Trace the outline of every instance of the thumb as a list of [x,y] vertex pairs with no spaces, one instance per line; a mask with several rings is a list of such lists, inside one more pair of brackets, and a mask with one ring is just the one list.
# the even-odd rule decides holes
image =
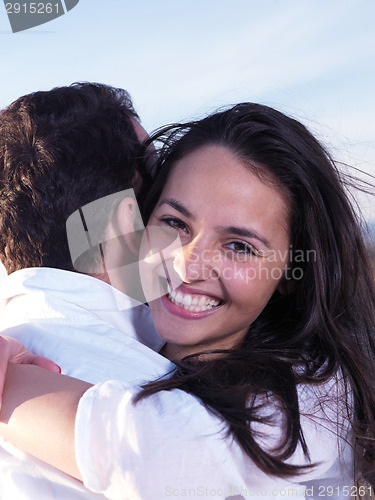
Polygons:
[[8,362],[9,351],[7,343],[1,336],[0,338],[0,410],[1,408],[2,400],[2,396],[5,378]]
[[26,355],[22,363],[25,364],[30,364],[35,365],[55,373],[61,373],[61,368],[55,363],[51,360],[45,357],[31,354],[30,355]]

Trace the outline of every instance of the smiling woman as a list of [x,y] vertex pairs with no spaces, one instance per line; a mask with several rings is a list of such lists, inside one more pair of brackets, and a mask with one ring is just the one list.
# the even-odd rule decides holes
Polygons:
[[[40,375],[34,371],[29,379],[12,368],[6,386],[3,411],[11,424],[0,426],[0,432],[38,456],[83,480],[87,487],[114,499],[163,499],[176,492],[184,496],[206,491],[206,496],[229,498],[239,494],[272,498],[286,497],[286,488],[293,498],[303,498],[307,480],[316,480],[312,497],[321,495],[320,477],[333,488],[338,498],[353,484],[352,457],[356,462],[355,475],[365,474],[374,484],[373,459],[375,452],[375,393],[371,376],[375,371],[375,291],[359,224],[347,197],[342,177],[323,148],[302,124],[270,108],[246,102],[196,122],[166,127],[150,139],[164,141],[145,211],[149,228],[167,229],[180,238],[181,248],[173,251],[171,270],[181,278],[177,288],[154,275],[159,293],[149,298],[154,324],[165,343],[160,353],[174,362],[173,371],[145,384],[111,381],[93,386],[52,374]],[[51,443],[51,450],[38,446],[38,432]],[[26,411],[17,391],[32,391],[26,403]],[[32,414],[32,433],[22,417]],[[76,455],[73,448],[75,411]],[[44,425],[34,418],[41,411]]]
[[[350,424],[356,439],[357,470],[373,475],[372,458],[375,433],[375,395],[369,375],[375,368],[375,297],[359,223],[345,193],[345,181],[327,153],[302,124],[270,108],[256,104],[244,103],[196,122],[163,128],[153,137],[163,143],[157,175],[150,193],[146,212],[152,224],[167,224],[175,228],[184,244],[187,277],[178,296],[170,294],[150,304],[155,323],[163,326],[159,334],[168,340],[164,350],[180,360],[180,354],[196,354],[179,362],[177,372],[169,379],[146,386],[139,399],[162,389],[181,388],[198,396],[226,419],[234,435],[261,469],[274,474],[291,474],[298,470],[292,457],[299,445],[314,463],[313,443],[303,435],[303,401],[297,401],[296,395],[304,386],[312,388],[339,378],[335,386],[341,400],[340,404],[324,389],[313,405],[336,409],[335,425],[344,429]],[[286,425],[282,443],[271,453],[256,445],[249,421],[264,421],[257,411],[257,404],[249,408],[248,403],[250,395],[274,394],[285,411]],[[183,313],[189,292],[219,299],[201,319],[192,319],[193,312]],[[314,459],[319,462],[324,456],[322,451]],[[189,335],[194,336],[195,345],[189,344]],[[221,257],[215,262],[212,251]],[[208,361],[207,353],[217,354]]]
[[[163,353],[170,359],[181,359],[186,356],[203,350],[228,349],[240,346],[249,328],[269,301],[282,280],[290,244],[289,213],[289,203],[276,184],[261,180],[225,147],[212,145],[199,148],[177,162],[160,197],[159,201],[149,220],[151,226],[166,225],[175,229],[180,236],[183,251],[180,259],[175,259],[174,267],[185,279],[179,289],[149,303],[155,326],[166,343]],[[221,182],[212,186],[215,177]],[[282,256],[275,261],[274,255]]]

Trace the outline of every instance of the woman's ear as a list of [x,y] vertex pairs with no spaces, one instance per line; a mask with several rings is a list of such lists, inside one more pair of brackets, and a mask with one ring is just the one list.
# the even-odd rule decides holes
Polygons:
[[139,249],[139,230],[144,228],[142,219],[141,218],[137,201],[131,197],[125,197],[118,205],[116,217],[117,226],[121,236],[125,241],[130,250],[134,253],[138,253]]

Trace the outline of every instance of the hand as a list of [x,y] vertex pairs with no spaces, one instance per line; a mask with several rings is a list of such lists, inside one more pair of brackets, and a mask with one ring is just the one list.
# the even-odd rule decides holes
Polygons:
[[3,390],[5,376],[7,369],[8,363],[23,364],[31,364],[39,366],[53,372],[61,373],[60,367],[46,357],[34,355],[26,347],[17,340],[13,338],[5,336],[0,336],[0,407]]

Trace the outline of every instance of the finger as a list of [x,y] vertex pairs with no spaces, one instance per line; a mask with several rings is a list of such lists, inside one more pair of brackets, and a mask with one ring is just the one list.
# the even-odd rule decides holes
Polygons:
[[55,363],[51,360],[45,357],[31,354],[24,357],[23,364],[31,364],[36,365],[43,368],[56,373],[61,373],[61,368]]
[[9,357],[8,349],[8,345],[5,339],[1,337],[0,338],[0,407],[1,409],[2,400],[2,396],[5,378],[7,368],[8,364],[8,355]]

